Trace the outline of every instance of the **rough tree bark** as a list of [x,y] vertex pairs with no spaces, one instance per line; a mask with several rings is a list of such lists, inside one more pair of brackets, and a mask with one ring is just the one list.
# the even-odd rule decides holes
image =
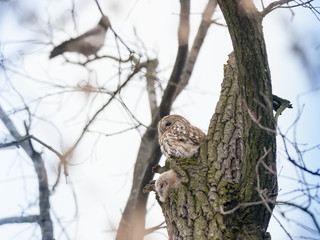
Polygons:
[[269,237],[266,231],[272,212],[274,200],[277,194],[276,163],[276,144],[272,106],[272,97],[271,82],[264,39],[262,31],[262,18],[251,0],[242,1],[228,0],[217,0],[227,22],[234,49],[224,70],[224,78],[220,98],[210,124],[207,137],[201,145],[199,155],[192,159],[183,160],[175,159],[168,159],[169,166],[177,171],[181,178],[181,182],[176,192],[171,192],[166,202],[160,203],[166,220],[169,239],[256,239],[265,239]]

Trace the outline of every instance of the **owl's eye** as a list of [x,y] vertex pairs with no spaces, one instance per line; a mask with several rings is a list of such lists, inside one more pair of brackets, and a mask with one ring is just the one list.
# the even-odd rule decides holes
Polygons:
[[171,125],[171,122],[168,122],[164,125],[167,127]]

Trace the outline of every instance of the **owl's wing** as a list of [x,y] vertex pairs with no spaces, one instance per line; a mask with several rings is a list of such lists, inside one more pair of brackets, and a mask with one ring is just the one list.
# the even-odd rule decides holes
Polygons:
[[204,132],[198,128],[193,126],[190,127],[188,132],[189,136],[188,136],[191,141],[196,145],[199,145],[200,143],[204,138],[206,136]]

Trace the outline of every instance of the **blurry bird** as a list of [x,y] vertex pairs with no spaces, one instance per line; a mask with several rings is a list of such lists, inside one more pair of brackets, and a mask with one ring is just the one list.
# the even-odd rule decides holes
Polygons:
[[[274,111],[278,111],[278,109],[282,106],[286,108],[293,108],[292,105],[289,100],[284,99],[279,97],[275,95],[272,95],[273,99],[273,109]],[[284,110],[283,108],[282,112]]]
[[72,38],[69,40],[62,43],[56,47],[52,50],[49,57],[50,59],[66,52],[77,52],[82,54],[88,57],[89,56],[97,53],[101,48],[104,44],[105,39],[107,30],[111,25],[109,20],[107,16],[103,16],[99,22],[97,26],[76,38]]

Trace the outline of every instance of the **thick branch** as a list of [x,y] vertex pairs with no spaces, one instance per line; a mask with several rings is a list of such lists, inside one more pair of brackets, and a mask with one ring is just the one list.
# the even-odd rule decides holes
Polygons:
[[151,117],[154,118],[157,111],[157,102],[155,86],[155,71],[158,65],[158,61],[159,60],[155,59],[147,62],[146,67],[147,72],[146,74],[147,86],[147,90],[149,99],[149,103],[150,107]]
[[[19,144],[31,159],[34,165],[35,171],[37,173],[39,189],[39,209],[40,213],[38,222],[40,226],[42,233],[42,240],[53,240],[53,226],[52,221],[50,215],[50,207],[49,198],[50,192],[49,192],[47,175],[43,160],[40,153],[34,150],[28,139],[19,142]],[[16,141],[22,138],[18,131],[13,123],[3,110],[0,105],[0,118],[9,131],[12,136],[16,139]]]
[[162,98],[162,101],[159,108],[160,112],[160,116],[165,116],[169,114],[175,96],[176,90],[180,80],[181,74],[184,68],[188,54],[189,30],[189,22],[190,4],[190,0],[180,0],[181,9],[180,10],[180,23],[178,33],[178,45],[179,43],[178,51],[174,67],[167,85]]
[[197,34],[195,38],[190,52],[187,59],[178,85],[174,96],[173,99],[175,99],[186,86],[188,83],[194,68],[197,59],[202,46],[206,35],[208,30],[211,25],[211,18],[215,9],[217,5],[217,1],[215,0],[209,0],[207,5],[202,15],[202,20],[199,27]]
[[3,148],[7,148],[13,146],[19,147],[19,143],[30,138],[30,136],[25,136],[21,138],[13,141],[11,142],[4,143],[0,143],[0,149]]
[[[260,158],[265,155],[265,149],[270,149],[270,153],[264,158],[264,162],[275,172],[276,146],[275,132],[266,131],[265,129],[275,130],[272,106],[272,101],[271,80],[264,38],[262,30],[262,18],[251,0],[244,1],[224,0],[217,0],[226,21],[233,45],[235,58],[236,67],[238,72],[239,96],[241,107],[236,108],[236,114],[239,112],[243,114],[242,125],[241,141],[243,141],[241,158],[236,158],[235,160],[240,168],[233,173],[240,173],[238,181],[232,180],[234,192],[229,193],[232,200],[225,203],[232,206],[236,201],[245,202],[256,202],[262,200],[257,190],[257,178],[255,168]],[[223,217],[226,227],[239,228],[237,234],[241,240],[244,236],[241,232],[252,232],[247,239],[262,239],[269,222],[272,213],[268,209],[273,209],[274,204],[270,203],[267,209],[264,205],[253,206],[237,213],[241,221],[237,222],[226,216]],[[274,197],[277,193],[276,175],[271,173],[263,167],[261,165],[258,172],[260,189],[265,189],[267,194]],[[223,180],[228,176],[222,173],[222,179],[218,181],[218,187],[225,184]],[[249,113],[249,111],[259,122],[259,123],[266,128],[262,128],[255,123]],[[243,226],[243,222],[250,222],[250,225]],[[242,105],[245,101],[247,109]],[[224,126],[223,131],[227,131]],[[217,194],[221,195],[220,190]],[[236,150],[239,147],[234,146]],[[222,172],[221,168],[217,168]],[[247,214],[249,210],[251,214]],[[260,229],[257,231],[258,225]],[[234,115],[237,120],[239,119]]]
[[8,224],[25,223],[38,223],[40,219],[39,215],[29,215],[31,216],[26,216],[12,217],[4,218],[0,219],[0,225]]

